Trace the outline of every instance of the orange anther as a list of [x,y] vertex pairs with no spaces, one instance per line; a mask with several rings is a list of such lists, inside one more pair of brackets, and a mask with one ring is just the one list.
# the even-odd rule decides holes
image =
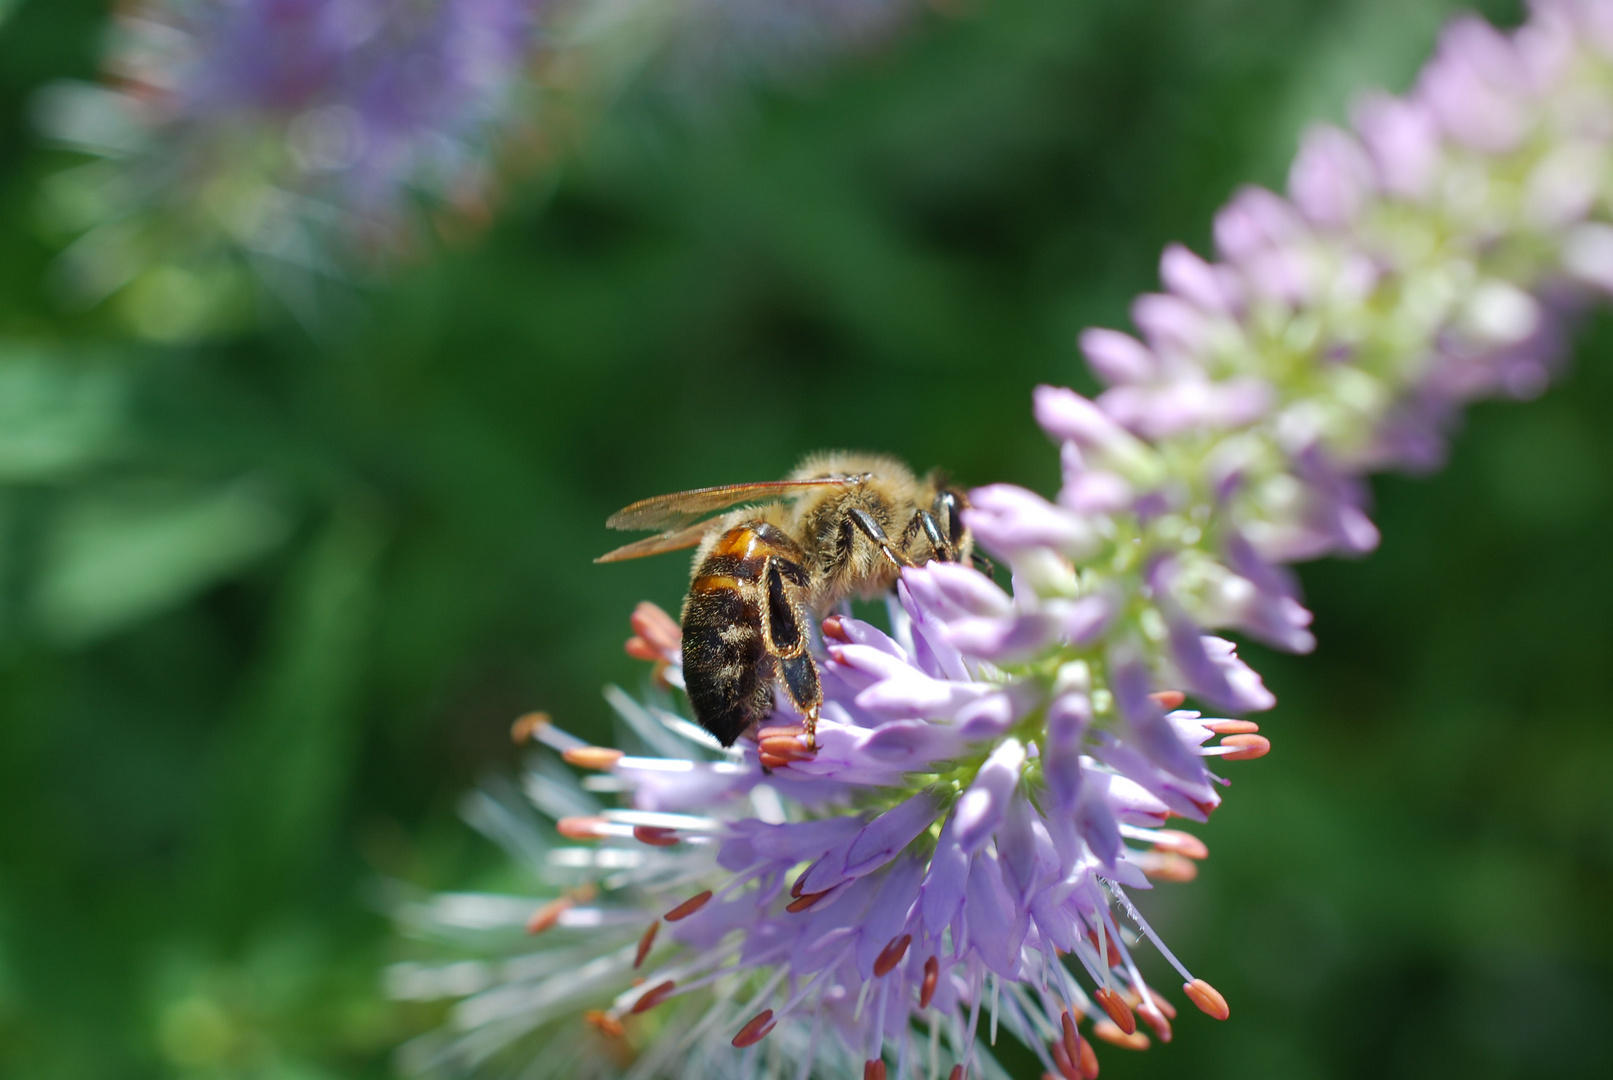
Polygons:
[[1081,1041],[1073,1015],[1067,1010],[1061,1013],[1060,1019],[1062,1034],[1062,1046],[1070,1062],[1074,1065],[1079,1063]]
[[552,722],[550,716],[544,712],[534,712],[522,716],[513,723],[511,729],[511,736],[514,742],[518,744],[523,743],[531,739],[539,728],[547,726]]
[[1177,1011],[1172,1003],[1155,988],[1149,987],[1149,993],[1155,1004],[1167,1019],[1174,1020],[1177,1016]]
[[1208,1015],[1218,1020],[1225,1020],[1229,1018],[1230,1010],[1225,998],[1205,980],[1197,978],[1183,985],[1184,991],[1199,1009]]
[[604,834],[599,828],[605,824],[604,818],[593,816],[575,816],[562,818],[556,824],[556,828],[560,835],[569,839],[580,840],[600,839]]
[[1253,733],[1259,730],[1258,723],[1246,720],[1239,720],[1223,719],[1204,722],[1202,726],[1214,733],[1224,735]]
[[749,1021],[732,1040],[732,1045],[737,1048],[744,1048],[753,1045],[767,1035],[773,1029],[773,1010],[767,1009],[758,1014]]
[[1089,1041],[1083,1040],[1080,1046],[1080,1058],[1077,1064],[1083,1080],[1095,1080],[1099,1075],[1099,1063],[1094,1049]]
[[939,965],[936,957],[932,956],[925,961],[919,1002],[921,1008],[928,1008],[934,996],[938,981],[939,973]]
[[1114,1023],[1108,1020],[1098,1020],[1093,1027],[1093,1035],[1114,1045],[1133,1050],[1145,1050],[1151,1045],[1151,1041],[1147,1035],[1141,1032],[1126,1033]]
[[630,624],[636,635],[663,653],[675,651],[681,647],[681,628],[663,609],[651,602],[643,601],[636,606],[630,617]]
[[643,825],[636,825],[633,830],[634,839],[651,846],[664,847],[673,846],[678,843],[678,838],[674,830],[669,828]]
[[[1078,1068],[1069,1055],[1062,1041],[1055,1041],[1049,1044],[1049,1049],[1059,1076],[1066,1080],[1080,1080]],[[1051,1075],[1044,1072],[1044,1076]]]
[[640,968],[653,947],[658,932],[659,920],[651,923],[641,938],[637,949],[633,966],[636,969]]
[[576,902],[569,896],[563,896],[547,903],[537,909],[529,918],[526,924],[526,933],[534,935],[539,934],[553,927],[565,911],[573,907]]
[[584,1014],[584,1020],[603,1034],[613,1039],[622,1037],[626,1031],[619,1019],[609,1013],[599,1010],[587,1010]]
[[866,1061],[864,1068],[864,1080],[886,1080],[887,1072],[883,1058]]
[[1154,692],[1148,696],[1166,710],[1173,710],[1178,708],[1185,702],[1185,693],[1175,690]]
[[1160,830],[1154,841],[1154,846],[1159,850],[1171,852],[1193,859],[1201,860],[1208,857],[1208,849],[1202,840],[1192,834],[1177,830]]
[[1152,857],[1138,858],[1137,863],[1147,877],[1154,880],[1173,882],[1185,882],[1194,880],[1199,872],[1197,863],[1173,852],[1144,853]]
[[757,741],[761,741],[779,737],[798,738],[806,733],[805,726],[798,724],[768,726],[760,729],[756,733]]
[[904,934],[890,941],[876,959],[873,966],[873,974],[877,977],[882,977],[890,972],[901,962],[912,940],[912,934]]
[[792,759],[764,752],[758,754],[761,765],[765,768],[772,770],[781,769],[788,766]]
[[624,647],[626,654],[635,659],[651,662],[656,662],[662,659],[660,651],[656,649],[654,645],[639,636],[635,636],[626,640]]
[[705,906],[714,894],[709,890],[705,890],[681,903],[666,913],[664,917],[668,922],[677,922],[695,913]]
[[1102,987],[1096,990],[1094,997],[1117,1026],[1128,1036],[1136,1032],[1136,1021],[1131,1009],[1115,990],[1108,987]]
[[1233,734],[1222,739],[1220,745],[1236,747],[1234,752],[1222,755],[1222,759],[1226,761],[1248,760],[1265,756],[1271,749],[1270,739],[1257,734]]
[[1158,1008],[1148,1002],[1144,1002],[1137,1007],[1137,1011],[1153,1030],[1162,1043],[1169,1043],[1172,1039],[1172,1029],[1169,1021]]
[[953,1066],[949,1074],[948,1080],[965,1080],[966,1074],[965,1066],[961,1063]]
[[813,753],[805,747],[796,735],[773,735],[762,738],[758,744],[759,754],[765,756],[769,755],[787,760],[792,760],[812,757]]
[[675,981],[667,980],[658,984],[637,999],[630,1010],[632,1014],[643,1013],[659,1004],[672,994],[675,988]]
[[831,890],[825,890],[815,893],[803,893],[785,908],[788,913],[798,913],[806,910],[816,903]]
[[582,768],[603,771],[609,770],[625,755],[623,751],[612,748],[588,746],[574,748],[563,751],[562,758],[569,764]]
[[822,621],[821,627],[824,638],[849,644],[850,642],[849,636],[845,633],[842,623],[842,617],[838,615],[832,615]]

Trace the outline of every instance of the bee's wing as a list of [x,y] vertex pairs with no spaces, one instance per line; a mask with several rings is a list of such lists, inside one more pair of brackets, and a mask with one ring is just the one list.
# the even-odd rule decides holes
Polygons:
[[703,538],[717,523],[715,520],[698,522],[680,530],[672,530],[627,544],[595,559],[594,563],[606,563],[644,557],[693,547],[699,544]]
[[816,488],[841,487],[857,483],[862,478],[847,476],[802,480],[771,481],[704,488],[654,497],[636,502],[607,518],[606,527],[621,530],[663,529],[670,533],[705,515],[750,502],[772,502]]

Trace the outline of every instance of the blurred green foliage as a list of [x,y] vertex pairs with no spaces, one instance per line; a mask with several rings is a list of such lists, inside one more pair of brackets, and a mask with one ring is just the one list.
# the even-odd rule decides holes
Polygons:
[[[457,798],[480,777],[511,773],[510,718],[541,706],[584,734],[606,731],[599,685],[642,677],[619,647],[635,600],[677,604],[685,568],[675,559],[594,568],[609,510],[660,490],[779,475],[803,452],[833,444],[886,450],[974,483],[1004,479],[1049,489],[1057,457],[1029,421],[1029,388],[1046,380],[1089,386],[1072,344],[1084,324],[1120,325],[1168,239],[1205,249],[1212,212],[1240,181],[1278,185],[1305,120],[1341,116],[1351,87],[1406,84],[1449,7],[1441,0],[985,0],[796,89],[743,92],[695,117],[646,92],[624,100],[560,175],[519,192],[494,230],[372,290],[345,320],[309,332],[284,321],[226,344],[166,351],[122,339],[109,312],[65,310],[46,285],[54,241],[35,221],[39,181],[62,162],[28,127],[29,96],[48,79],[92,74],[104,5],[93,0],[22,0],[0,22],[0,1075],[32,1078],[389,1076],[389,1048],[431,1019],[382,1001],[377,970],[394,951],[379,898],[388,879],[447,888],[501,873],[495,853],[454,818]],[[1613,1073],[1605,1025],[1613,1010],[1613,662],[1613,428],[1613,322],[1602,316],[1583,332],[1571,374],[1537,404],[1481,406],[1440,477],[1377,482],[1384,549],[1368,561],[1303,569],[1322,645],[1316,657],[1255,657],[1282,702],[1267,724],[1276,752],[1235,772],[1236,790],[1204,834],[1214,854],[1198,881],[1148,897],[1171,941],[1233,1001],[1232,1023],[1184,1017],[1173,1045],[1104,1055],[1106,1077],[1590,1077]]]

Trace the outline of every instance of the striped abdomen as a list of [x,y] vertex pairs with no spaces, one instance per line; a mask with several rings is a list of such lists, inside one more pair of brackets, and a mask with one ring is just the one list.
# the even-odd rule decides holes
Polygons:
[[695,572],[683,613],[684,677],[695,719],[726,746],[731,744],[754,722],[772,713],[774,681],[782,677],[787,694],[804,711],[821,701],[815,667],[808,651],[810,614],[803,600],[808,579],[803,551],[782,529],[761,520],[742,523],[723,534]]

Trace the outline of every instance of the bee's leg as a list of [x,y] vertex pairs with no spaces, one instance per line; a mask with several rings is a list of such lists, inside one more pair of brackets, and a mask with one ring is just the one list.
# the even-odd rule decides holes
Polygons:
[[871,541],[877,545],[888,559],[898,567],[912,566],[911,562],[895,548],[881,526],[867,512],[860,508],[853,508],[848,513],[848,519],[860,529]]
[[786,695],[804,718],[809,749],[815,749],[815,732],[822,695],[818,672],[808,648],[810,637],[810,614],[786,580],[782,565],[771,557],[764,565],[761,618],[764,648],[776,665],[777,677]]
[[994,561],[976,551],[971,553],[970,558],[973,568],[989,577],[994,575],[996,567]]
[[919,510],[917,516],[937,558],[942,561],[949,562],[956,562],[956,556],[951,544],[943,535],[934,515],[929,510]]

